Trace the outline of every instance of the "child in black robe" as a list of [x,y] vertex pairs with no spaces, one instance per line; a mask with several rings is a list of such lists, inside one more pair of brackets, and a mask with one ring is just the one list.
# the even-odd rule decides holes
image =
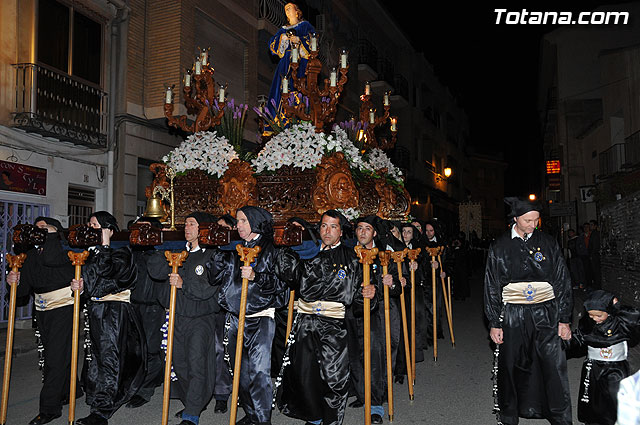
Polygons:
[[578,402],[578,419],[587,424],[615,425],[617,412],[617,395],[620,381],[630,375],[629,365],[627,361],[628,348],[637,344],[640,339],[640,311],[632,307],[622,306],[614,295],[602,290],[595,290],[588,295],[584,302],[586,313],[580,321],[578,329],[574,332],[571,344],[573,349],[579,347],[588,352],[583,365]]

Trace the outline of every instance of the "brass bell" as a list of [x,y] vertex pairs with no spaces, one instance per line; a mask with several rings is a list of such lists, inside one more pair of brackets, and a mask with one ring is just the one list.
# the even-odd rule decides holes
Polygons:
[[152,197],[148,198],[144,215],[144,217],[153,218],[157,218],[162,220],[166,215],[163,205],[162,199],[153,195]]

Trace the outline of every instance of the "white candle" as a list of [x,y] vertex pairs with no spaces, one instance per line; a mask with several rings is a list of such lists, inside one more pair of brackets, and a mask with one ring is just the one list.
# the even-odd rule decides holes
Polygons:
[[336,87],[337,77],[337,72],[335,68],[333,68],[330,74],[330,86],[332,87]]
[[375,111],[374,109],[370,109],[369,114],[369,118],[370,124],[374,124],[375,122]]
[[185,74],[184,83],[186,88],[191,86],[191,74],[188,70]]
[[219,97],[218,101],[221,103],[223,103],[225,100],[225,86],[221,86],[219,90]]
[[393,117],[395,118],[391,118],[391,126],[390,130],[393,132],[397,131],[396,130],[397,118]]
[[208,54],[207,50],[203,49],[202,48],[201,57],[201,62],[204,66],[205,65],[208,63]]
[[348,55],[346,50],[343,50],[341,54],[341,68],[343,69],[347,68],[347,61]]
[[299,51],[297,46],[295,46],[292,48],[291,55],[291,59],[292,63],[298,63],[299,59]]
[[282,83],[282,93],[284,94],[288,94],[289,92],[288,84],[288,80],[287,78],[283,78]]
[[200,60],[198,59],[195,63],[195,73],[196,75],[200,75],[201,73],[201,69],[202,65]]
[[387,91],[384,95],[384,106],[389,106],[389,94]]
[[365,85],[365,95],[368,96],[370,95],[370,84],[368,81]]
[[311,35],[310,43],[311,51],[315,52],[316,50],[317,52],[317,39],[315,33]]
[[171,104],[172,102],[172,88],[169,86],[166,91],[165,104]]

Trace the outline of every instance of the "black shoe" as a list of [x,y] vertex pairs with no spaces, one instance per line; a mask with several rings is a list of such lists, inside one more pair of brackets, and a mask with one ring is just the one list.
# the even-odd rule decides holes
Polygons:
[[182,420],[179,425],[194,425],[196,424],[191,421],[187,420]]
[[61,417],[61,413],[57,414],[52,414],[40,413],[28,423],[30,424],[28,425],[39,425],[48,423],[55,419],[59,417]]
[[226,413],[228,409],[227,406],[227,401],[225,400],[216,400],[215,406],[214,409],[214,413]]
[[108,425],[108,420],[94,413],[91,413],[90,415],[84,418],[79,419],[75,421],[75,425]]
[[347,406],[354,408],[359,408],[363,406],[363,404],[360,400],[356,398],[355,400],[348,404],[350,405]]
[[243,418],[236,422],[236,425],[254,425],[249,416],[244,416]]
[[404,375],[396,375],[394,381],[395,383],[402,384],[404,383]]
[[383,417],[377,414],[372,414],[371,417],[371,423],[374,424],[382,424],[383,422]]
[[183,418],[182,417],[182,413],[184,412],[184,409],[183,409],[179,411],[174,415],[174,416],[179,419]]
[[148,400],[147,400],[142,397],[138,395],[134,395],[129,401],[126,405],[127,408],[137,408],[143,406],[144,404],[148,403]]

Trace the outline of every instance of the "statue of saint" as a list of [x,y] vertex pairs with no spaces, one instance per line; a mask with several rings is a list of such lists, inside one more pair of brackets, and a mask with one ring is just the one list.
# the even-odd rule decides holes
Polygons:
[[[269,46],[271,54],[279,56],[280,60],[276,69],[272,83],[267,104],[268,110],[277,123],[286,126],[286,122],[283,122],[284,116],[281,112],[282,108],[281,86],[283,78],[289,79],[289,86],[293,91],[293,84],[291,78],[291,71],[290,67],[292,44],[297,46],[299,50],[299,66],[297,74],[298,77],[304,77],[310,50],[310,42],[311,34],[315,34],[315,29],[310,23],[303,19],[302,12],[298,5],[292,2],[285,4],[284,10],[290,25],[284,26],[271,38]],[[273,106],[272,99],[277,107]],[[270,131],[266,127],[265,131]]]

